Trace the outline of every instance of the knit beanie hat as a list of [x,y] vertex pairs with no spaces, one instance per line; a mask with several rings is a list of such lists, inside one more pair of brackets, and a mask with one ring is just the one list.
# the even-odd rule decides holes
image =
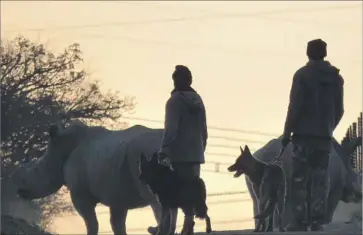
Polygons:
[[312,59],[316,60],[325,58],[327,55],[327,43],[320,39],[314,39],[316,40],[309,41],[307,45],[307,56]]

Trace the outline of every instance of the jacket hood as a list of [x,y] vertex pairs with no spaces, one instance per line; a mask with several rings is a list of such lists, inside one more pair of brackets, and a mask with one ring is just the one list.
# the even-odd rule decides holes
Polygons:
[[315,69],[315,70],[319,75],[317,76],[318,82],[324,86],[328,85],[332,83],[335,83],[336,81],[335,77],[338,77],[339,73],[340,70],[335,67],[331,65],[329,61],[316,61],[312,60],[307,63],[307,66]]
[[186,105],[188,109],[191,114],[198,114],[203,108],[204,107],[203,102],[200,96],[197,92],[193,91],[176,91],[172,94],[181,98],[182,102]]

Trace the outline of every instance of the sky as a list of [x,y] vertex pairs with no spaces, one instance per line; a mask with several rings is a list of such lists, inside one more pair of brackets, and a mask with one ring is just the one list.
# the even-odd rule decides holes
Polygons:
[[[288,100],[293,74],[307,62],[306,45],[309,40],[320,38],[328,43],[328,60],[339,69],[345,80],[344,89],[345,114],[335,133],[336,139],[341,139],[352,122],[356,121],[359,114],[362,110],[362,1],[284,1],[278,2],[268,1],[179,1],[131,1],[68,1],[1,1],[1,39],[10,39],[20,34],[40,43],[45,43],[50,50],[59,52],[72,43],[79,43],[83,52],[84,66],[91,74],[90,79],[100,80],[105,91],[110,89],[119,91],[123,95],[136,97],[137,106],[132,114],[127,114],[131,119],[126,119],[131,125],[140,124],[152,127],[161,127],[164,116],[165,102],[169,98],[172,87],[171,75],[176,64],[184,64],[191,69],[193,76],[193,86],[203,98],[207,111],[207,119],[211,137],[208,143],[212,145],[229,145],[224,147],[210,146],[207,150],[207,161],[232,162],[239,151],[238,146],[247,144],[253,148],[262,147],[272,136],[217,130],[211,127],[218,127],[270,133],[276,136],[282,133],[287,110]],[[236,190],[245,190],[243,179],[234,179],[230,176],[208,172],[203,175],[206,179],[207,185],[217,191],[228,191],[226,187]],[[84,231],[84,227],[79,219],[80,226],[71,226],[74,230],[61,226],[76,220],[64,218],[56,225],[58,233]],[[131,228],[137,226],[138,213],[145,215],[152,222],[151,211],[135,211],[135,216],[130,219]],[[234,213],[237,219],[251,218],[251,202],[241,202],[241,206],[246,208],[244,217]],[[231,210],[235,210],[235,204],[227,204],[222,207],[226,214]],[[147,122],[131,118],[153,119],[161,122]],[[232,224],[219,224],[218,228],[230,227]],[[232,141],[231,138],[238,138],[246,141]],[[243,225],[237,222],[233,225],[237,228]],[[225,216],[218,216],[215,220],[222,220]],[[108,227],[108,217],[103,224]],[[250,143],[251,139],[261,143]],[[243,226],[252,225],[247,222]],[[142,224],[145,228],[150,224]]]

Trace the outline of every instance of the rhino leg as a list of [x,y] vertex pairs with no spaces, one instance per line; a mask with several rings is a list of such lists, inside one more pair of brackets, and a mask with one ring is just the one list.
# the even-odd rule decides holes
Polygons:
[[79,193],[75,193],[71,191],[71,194],[70,192],[72,202],[76,210],[83,219],[85,223],[87,231],[87,235],[96,235],[98,234],[99,226],[95,210],[96,204],[97,206],[97,201],[92,198],[89,194]]
[[126,235],[126,220],[128,209],[125,207],[110,207],[110,221],[112,229],[115,235]]
[[[166,221],[161,221],[161,219],[165,213],[163,213],[160,203],[151,203],[150,206],[152,207],[154,214],[156,220],[158,225],[157,227],[152,227],[151,225],[148,229],[148,232],[151,234],[156,234],[159,228],[160,224],[160,223]],[[167,221],[166,223],[169,223],[170,225],[170,234],[174,234],[175,233],[177,218],[178,210],[171,210],[170,213],[171,221]],[[165,215],[164,216],[165,218]]]
[[324,222],[328,224],[332,221],[335,210],[336,209],[341,197],[342,197],[343,191],[343,189],[341,188],[337,188],[330,192],[328,199],[326,217],[326,222]]

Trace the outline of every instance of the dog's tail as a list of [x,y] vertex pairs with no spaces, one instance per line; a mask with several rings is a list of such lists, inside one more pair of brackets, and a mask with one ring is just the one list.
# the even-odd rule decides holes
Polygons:
[[254,217],[256,219],[264,219],[268,216],[272,215],[274,211],[275,207],[275,202],[273,200],[269,199],[267,202],[265,209],[259,214]]
[[208,208],[206,204],[206,187],[204,181],[201,179],[199,179],[199,185],[200,193],[198,194],[198,198],[195,209],[195,213],[197,218],[204,219],[208,216],[207,215]]
[[211,233],[212,231],[211,222],[207,212],[208,210],[208,208],[206,204],[206,187],[204,182],[202,179],[198,179],[198,186],[199,190],[198,199],[195,208],[195,215],[196,217],[201,219],[205,219],[206,223],[206,231],[207,233]]

